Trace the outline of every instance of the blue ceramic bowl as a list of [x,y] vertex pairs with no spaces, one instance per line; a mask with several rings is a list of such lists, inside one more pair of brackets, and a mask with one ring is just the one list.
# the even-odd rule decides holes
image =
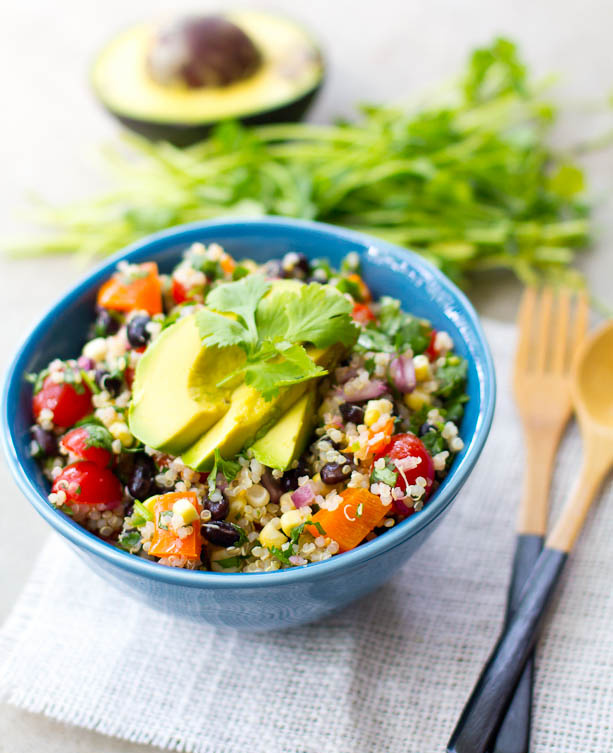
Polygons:
[[[321,224],[275,218],[266,219],[206,222],[175,228],[144,239],[100,265],[52,307],[26,339],[9,369],[3,395],[2,424],[7,460],[18,484],[38,513],[57,531],[96,572],[122,590],[165,611],[214,624],[249,630],[275,629],[312,621],[372,591],[401,567],[438,525],[473,468],[489,432],[495,403],[495,376],[490,352],[475,312],[465,296],[438,271],[411,252],[359,234]],[[156,259],[162,271],[169,271],[187,246],[196,241],[221,243],[234,258],[250,257],[260,262],[296,250],[312,258],[326,256],[336,266],[349,251],[361,256],[363,276],[376,297],[386,293],[401,300],[404,308],[430,320],[435,328],[449,331],[460,354],[469,360],[468,385],[469,400],[460,430],[466,446],[456,458],[447,478],[424,509],[376,539],[326,561],[299,568],[259,574],[228,574],[167,568],[129,554],[101,541],[47,503],[48,485],[35,461],[28,454],[31,418],[31,387],[24,379],[24,373],[41,370],[53,357],[75,357],[85,340],[98,288],[121,258],[134,262]]]

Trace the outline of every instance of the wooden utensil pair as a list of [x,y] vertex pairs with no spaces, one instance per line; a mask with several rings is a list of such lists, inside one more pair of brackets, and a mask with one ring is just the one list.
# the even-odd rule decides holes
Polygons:
[[[477,683],[448,744],[448,753],[528,753],[529,742],[532,674],[531,656],[549,601],[600,484],[613,463],[613,323],[606,324],[586,340],[588,321],[588,304],[585,295],[572,296],[566,289],[555,294],[549,287],[539,293],[531,287],[525,293],[519,316],[519,337],[514,376],[514,391],[524,429],[526,454],[526,471],[518,525],[518,538],[505,627]],[[550,481],[557,448],[574,406],[584,444],[583,465],[575,486],[557,522],[541,550],[546,530]]]

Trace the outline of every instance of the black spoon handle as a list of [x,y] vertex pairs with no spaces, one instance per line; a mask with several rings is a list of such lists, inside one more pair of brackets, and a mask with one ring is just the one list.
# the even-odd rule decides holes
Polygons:
[[542,552],[522,592],[520,603],[502,633],[464,709],[447,747],[448,753],[485,753],[492,741],[534,646],[544,620],[545,613],[567,559],[565,552],[545,547]]
[[[534,658],[532,653],[527,662],[503,721],[491,749],[492,753],[529,753],[531,726],[532,697],[534,666]],[[506,623],[519,605],[522,590],[540,555],[544,540],[543,536],[528,534],[519,534],[517,538],[511,578],[508,594]]]

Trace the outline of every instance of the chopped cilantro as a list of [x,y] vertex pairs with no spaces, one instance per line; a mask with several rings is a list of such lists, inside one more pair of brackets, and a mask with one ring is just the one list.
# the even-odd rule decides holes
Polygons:
[[357,282],[348,279],[343,277],[337,281],[336,287],[339,291],[345,294],[349,294],[355,301],[361,301],[362,297],[360,292],[360,288]]
[[231,557],[216,561],[222,568],[227,569],[236,567],[240,567],[241,564],[244,557],[238,556]]
[[394,470],[394,466],[391,461],[387,458],[385,466],[383,469],[373,468],[370,479],[371,483],[377,483],[381,482],[393,488],[396,484],[398,473]]
[[460,359],[456,356],[451,355],[447,355],[444,364],[437,368],[434,375],[439,384],[435,394],[440,397],[446,399],[453,397],[457,398],[465,389],[467,373],[467,363],[464,359]]
[[39,372],[27,373],[25,376],[25,380],[33,384],[33,393],[37,394],[42,388],[44,381],[49,374],[49,369],[45,368]]
[[232,278],[234,281],[239,280],[247,276],[250,272],[248,267],[239,264],[235,268],[232,274]]
[[163,530],[169,530],[169,526],[168,524],[171,520],[173,516],[172,510],[161,511],[158,517],[157,527]]
[[93,423],[82,424],[82,428],[86,429],[88,437],[85,443],[86,447],[102,448],[111,452],[113,438],[107,428],[101,425]]
[[141,541],[141,535],[136,531],[132,531],[128,532],[125,532],[120,535],[118,539],[118,546],[123,549],[129,552],[132,552],[138,549]]
[[226,460],[222,457],[218,448],[215,448],[214,455],[214,463],[208,477],[208,483],[209,493],[215,492],[217,475],[220,471],[228,482],[232,482],[240,470],[240,462],[230,460]]

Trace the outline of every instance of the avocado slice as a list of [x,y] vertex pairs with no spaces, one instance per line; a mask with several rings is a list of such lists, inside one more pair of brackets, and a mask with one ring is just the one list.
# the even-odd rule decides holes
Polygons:
[[241,365],[245,357],[244,352],[238,347],[224,348],[222,358],[218,347],[202,347],[194,314],[180,319],[166,330],[148,347],[136,367],[132,398],[129,409],[129,424],[131,432],[146,445],[173,455],[179,455],[220,419],[230,409],[233,386],[229,384],[221,388],[215,385],[227,374]]
[[[216,16],[195,17],[179,20],[166,29],[159,30],[154,23],[146,23],[127,29],[109,42],[95,61],[91,76],[94,92],[105,108],[128,127],[153,140],[167,140],[179,145],[188,145],[205,137],[216,122],[232,118],[248,123],[282,122],[300,120],[323,82],[323,61],[317,45],[299,25],[284,17],[252,10],[239,10]],[[164,70],[164,66],[175,64],[178,56],[187,55],[177,70]]]
[[312,385],[308,390],[264,435],[253,444],[251,448],[256,459],[265,466],[281,470],[287,470],[293,461],[301,455],[311,434],[315,422],[316,410],[316,386]]
[[[236,389],[232,395],[230,408],[221,419],[182,455],[183,463],[196,470],[207,470],[212,467],[215,449],[225,458],[232,457],[256,438],[258,434],[266,432],[311,386],[313,382],[304,382],[281,389],[276,397],[267,402],[256,389],[243,383]],[[309,347],[307,351],[315,363],[329,369],[336,363],[344,351],[343,346],[335,344],[325,349]]]

